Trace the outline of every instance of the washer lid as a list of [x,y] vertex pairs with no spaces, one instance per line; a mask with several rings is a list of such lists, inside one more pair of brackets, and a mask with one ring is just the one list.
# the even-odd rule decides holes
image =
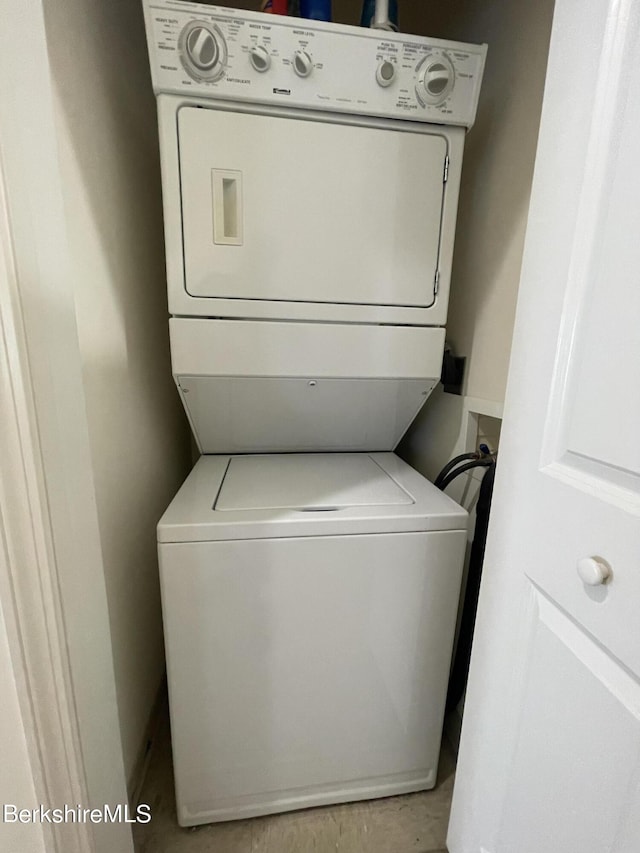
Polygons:
[[393,453],[289,454],[250,456],[202,456],[158,524],[158,543],[188,543],[267,538],[467,530],[467,512]]
[[414,503],[412,496],[404,489],[367,454],[296,454],[291,455],[234,457],[230,460],[224,480],[214,506],[217,511],[292,509],[300,511],[329,511],[351,507],[409,505]]

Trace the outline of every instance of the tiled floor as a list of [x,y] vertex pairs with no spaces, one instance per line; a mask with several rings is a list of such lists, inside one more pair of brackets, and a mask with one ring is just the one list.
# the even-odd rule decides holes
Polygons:
[[445,747],[441,756],[438,783],[434,791],[377,800],[312,809],[284,814],[186,829],[177,826],[175,813],[169,729],[168,722],[162,725],[140,800],[151,805],[153,818],[148,825],[135,825],[134,832],[137,853],[446,853],[445,840],[453,784],[454,764],[451,752]]

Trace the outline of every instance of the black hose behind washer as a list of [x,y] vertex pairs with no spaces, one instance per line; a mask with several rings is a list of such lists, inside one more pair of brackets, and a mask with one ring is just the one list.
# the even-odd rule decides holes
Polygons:
[[495,464],[493,458],[482,458],[473,460],[462,465],[449,473],[441,482],[438,486],[442,491],[460,474],[478,467],[489,467]]
[[441,483],[455,466],[459,463],[466,460],[479,459],[481,455],[477,452],[468,452],[470,453],[465,453],[458,456],[449,461],[440,472],[434,481],[434,485],[439,488],[442,488]]
[[[486,467],[480,486],[476,508],[476,520],[470,558],[457,646],[454,660],[450,675],[446,706],[447,712],[455,708],[459,703],[464,693],[468,675],[479,594],[495,474],[496,462],[495,455],[481,454],[464,454],[454,459],[446,465],[435,480],[435,484],[442,490],[459,475],[476,467]],[[473,459],[455,468],[455,465],[467,459]]]

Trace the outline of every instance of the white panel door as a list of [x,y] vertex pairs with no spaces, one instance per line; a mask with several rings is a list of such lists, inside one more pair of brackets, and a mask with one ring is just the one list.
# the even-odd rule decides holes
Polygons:
[[635,0],[610,0],[586,5],[575,0],[557,0],[549,67],[525,253],[498,475],[488,543],[448,843],[451,853],[632,853],[640,849],[640,213],[640,3]]
[[178,117],[186,290],[193,296],[239,299],[429,307],[434,301],[434,283],[438,262],[447,140],[444,134],[392,130],[195,108],[181,108]]

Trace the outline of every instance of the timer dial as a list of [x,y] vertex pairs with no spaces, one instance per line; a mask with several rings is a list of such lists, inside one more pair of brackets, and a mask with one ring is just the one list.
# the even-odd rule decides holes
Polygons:
[[444,102],[453,90],[455,83],[455,72],[452,62],[443,52],[432,53],[420,66],[420,71],[417,89],[417,93],[420,99],[431,105],[438,105]]
[[184,67],[193,78],[200,81],[214,81],[223,75],[227,54],[225,40],[218,28],[206,22],[200,21],[192,21],[183,28],[179,38],[179,47],[181,59]]

